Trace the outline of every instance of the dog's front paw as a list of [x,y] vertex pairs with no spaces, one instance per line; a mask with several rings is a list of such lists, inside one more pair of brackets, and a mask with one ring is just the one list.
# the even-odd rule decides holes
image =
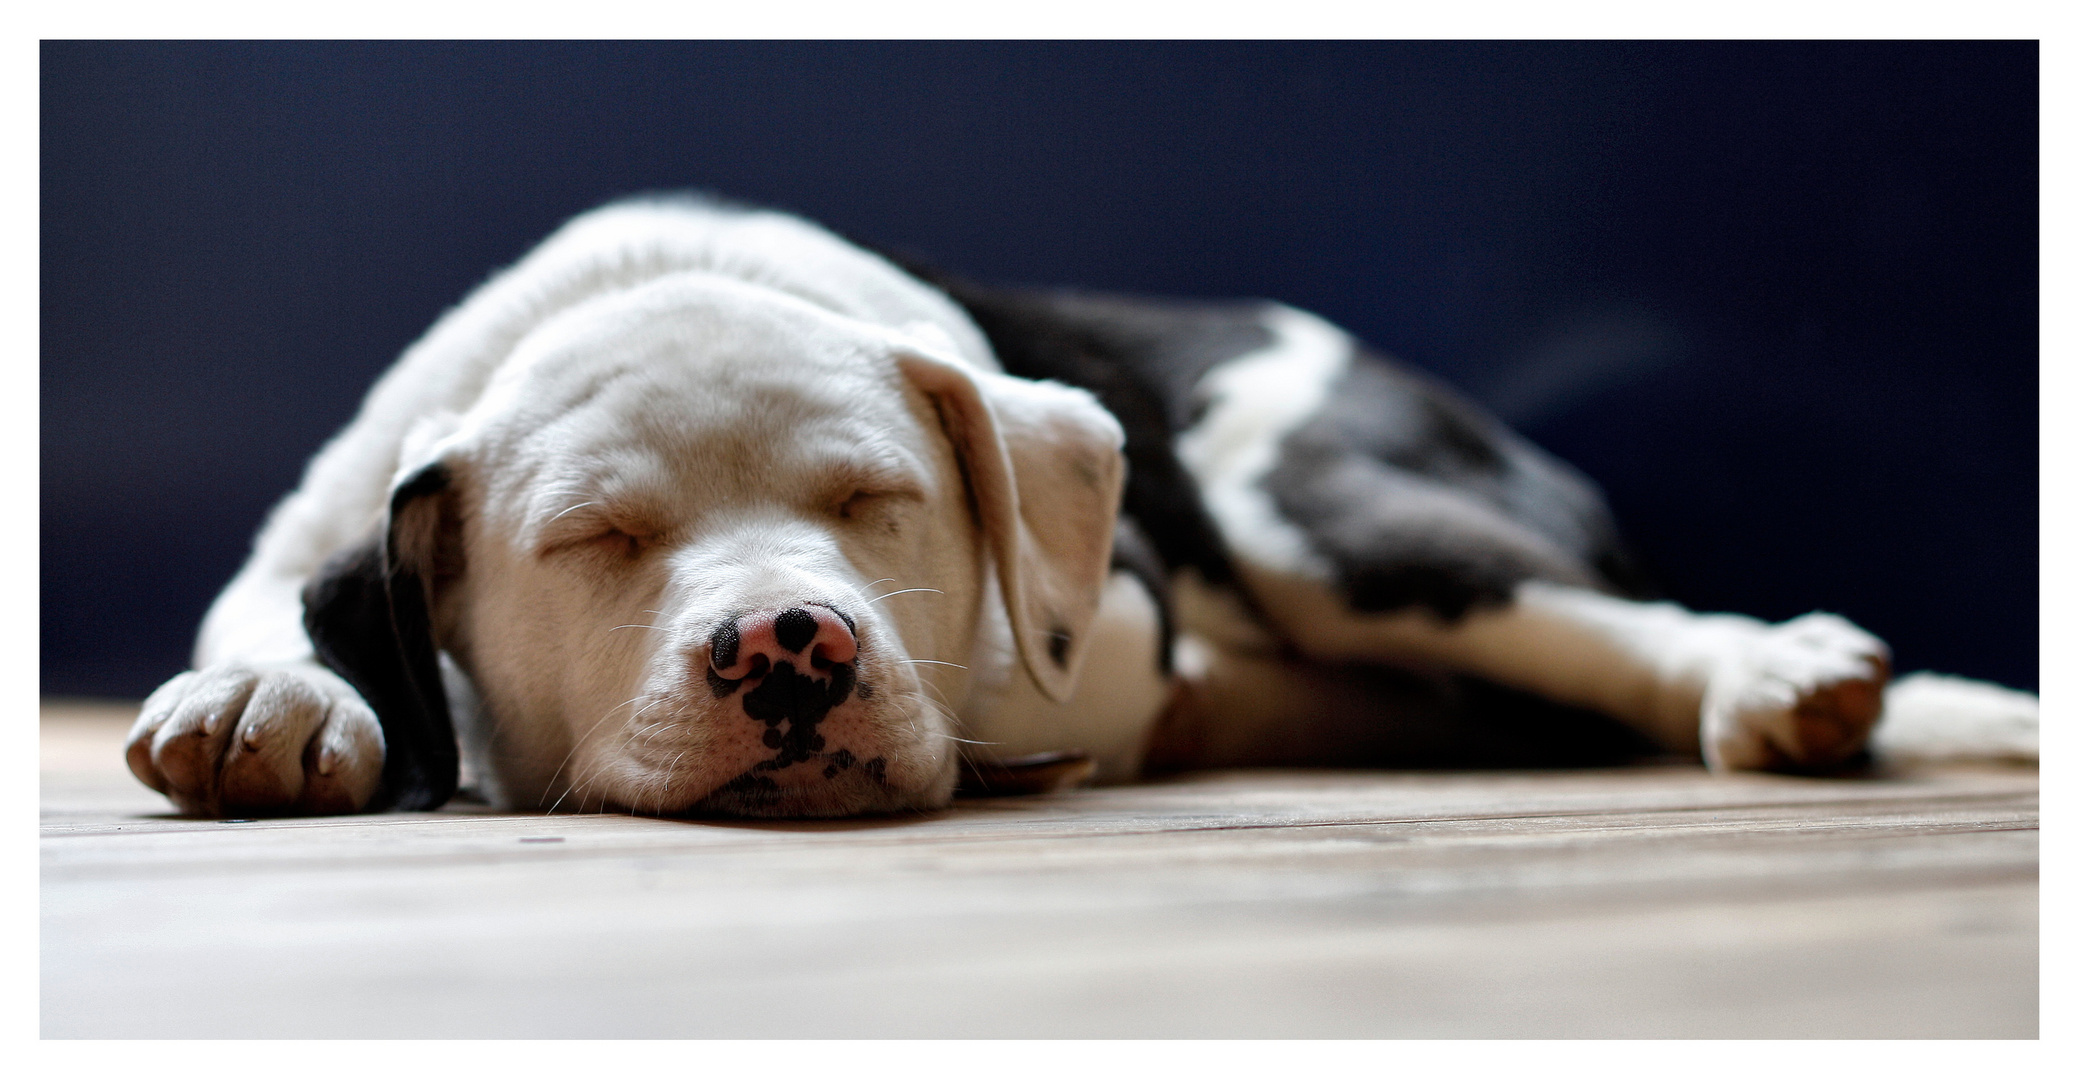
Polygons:
[[351,813],[366,807],[377,790],[384,758],[384,738],[374,713],[344,679],[314,664],[255,666],[227,663],[178,675],[148,697],[129,736],[125,759],[141,781],[168,796],[183,812],[206,816]]
[[1713,769],[1816,769],[1838,764],[1860,751],[1884,708],[1883,692],[1890,672],[1889,649],[1875,637],[1837,616],[1816,612],[1770,628],[1719,666],[1708,682],[1701,709],[1701,742],[1706,763]]

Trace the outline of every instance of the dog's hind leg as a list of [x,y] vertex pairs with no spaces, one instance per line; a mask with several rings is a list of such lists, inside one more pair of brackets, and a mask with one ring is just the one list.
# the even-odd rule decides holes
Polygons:
[[1506,604],[1477,607],[1452,620],[1418,607],[1382,615],[1352,612],[1333,588],[1306,579],[1267,580],[1259,574],[1258,593],[1302,653],[1324,661],[1371,660],[1470,674],[1566,704],[1589,708],[1626,722],[1671,750],[1699,754],[1715,768],[1816,768],[1835,764],[1860,750],[1882,710],[1890,655],[1882,642],[1838,617],[1816,613],[1775,626],[1742,616],[1697,614],[1674,604],[1631,601],[1577,586],[1528,581],[1517,586]]
[[1890,659],[1882,642],[1837,617],[1816,614],[1780,625],[1622,598],[1634,578],[1600,495],[1589,482],[1444,387],[1365,349],[1321,320],[1283,308],[1267,315],[1270,345],[1211,369],[1197,385],[1203,415],[1177,438],[1177,454],[1194,476],[1234,558],[1238,578],[1278,636],[1315,661],[1403,664],[1474,676],[1620,719],[1673,750],[1699,753],[1716,768],[1824,767],[1858,752],[1879,713]]

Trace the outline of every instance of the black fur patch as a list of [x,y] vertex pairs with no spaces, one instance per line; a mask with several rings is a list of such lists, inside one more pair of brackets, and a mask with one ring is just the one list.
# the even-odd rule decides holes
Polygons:
[[[436,809],[453,797],[459,782],[459,749],[440,676],[426,584],[418,573],[396,565],[388,536],[379,534],[368,542],[335,554],[307,583],[303,593],[305,627],[320,661],[351,684],[375,713],[386,740],[381,787],[368,809]],[[391,499],[391,519],[414,500],[446,490],[451,480],[447,469],[436,464],[420,471],[398,487]]]
[[1157,661],[1159,671],[1166,676],[1172,674],[1171,655],[1175,633],[1168,576],[1160,558],[1133,519],[1122,517],[1116,526],[1111,569],[1131,573],[1150,596],[1158,615],[1159,637]]
[[[1330,561],[1353,610],[1379,613],[1418,605],[1453,619],[1475,606],[1504,602],[1521,581],[1538,578],[1645,593],[1645,582],[1619,541],[1599,492],[1587,481],[1443,386],[1363,349],[1318,416],[1284,440],[1278,464],[1264,482],[1277,508]],[[925,277],[968,308],[1010,374],[1061,381],[1089,389],[1123,423],[1130,469],[1121,515],[1142,531],[1166,571],[1194,567],[1209,584],[1239,587],[1224,543],[1173,448],[1176,435],[1197,419],[1196,385],[1214,366],[1269,345],[1262,305],[1179,303],[1056,291],[986,289],[926,271]]]
[[755,771],[772,771],[810,760],[825,750],[825,738],[816,730],[829,711],[850,696],[856,678],[851,664],[833,664],[827,681],[798,672],[791,661],[780,661],[755,688],[745,694],[742,704],[747,715],[766,724],[765,744],[776,751],[774,757],[753,767]]
[[1622,590],[1637,585],[1601,495],[1590,482],[1440,385],[1362,349],[1315,417],[1285,437],[1278,461],[1263,482],[1281,516],[1303,530],[1315,551],[1331,561],[1352,610],[1379,613],[1418,605],[1452,620],[1474,607],[1505,603],[1519,582],[1536,579]]
[[1215,750],[1192,746],[1182,758],[1152,758],[1149,772],[1159,774],[1185,768],[1286,767],[1496,768],[1614,766],[1664,758],[1665,752],[1630,726],[1592,711],[1566,706],[1473,677],[1423,673],[1370,663],[1309,663],[1301,706],[1282,722]]

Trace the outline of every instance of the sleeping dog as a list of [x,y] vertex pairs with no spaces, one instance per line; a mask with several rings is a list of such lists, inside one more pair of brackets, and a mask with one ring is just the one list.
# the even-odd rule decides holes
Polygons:
[[1844,619],[1817,613],[1777,625],[1647,601],[1594,487],[1463,400],[1308,313],[1274,303],[1202,304],[983,288],[898,265],[792,216],[700,197],[633,199],[580,216],[446,315],[373,388],[357,417],[313,461],[202,624],[193,666],[148,698],[126,746],[133,773],[190,814],[332,813],[437,807],[469,785],[502,807],[821,817],[938,808],[968,786],[1017,791],[1207,765],[1572,760],[1627,748],[1699,756],[1713,769],[1828,769],[1863,752],[1881,715],[1880,748],[2035,756],[2035,698],[1960,680],[1917,675],[1888,690],[1887,647]]

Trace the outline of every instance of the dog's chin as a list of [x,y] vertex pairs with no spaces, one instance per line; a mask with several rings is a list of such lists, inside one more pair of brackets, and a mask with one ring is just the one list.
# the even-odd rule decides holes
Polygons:
[[900,787],[887,779],[885,759],[876,758],[839,770],[825,760],[798,763],[776,770],[746,770],[681,812],[687,816],[774,818],[829,818],[916,812],[942,807],[950,800],[950,791],[922,790]]
[[632,748],[615,782],[606,783],[605,802],[656,815],[823,818],[912,812],[942,807],[950,803],[956,762],[951,754],[935,752],[931,740],[915,733],[919,720],[905,716],[891,700],[847,701],[797,728],[790,718],[763,725],[744,714],[736,697],[684,705],[679,723],[707,732],[698,752],[688,753],[669,745]]

